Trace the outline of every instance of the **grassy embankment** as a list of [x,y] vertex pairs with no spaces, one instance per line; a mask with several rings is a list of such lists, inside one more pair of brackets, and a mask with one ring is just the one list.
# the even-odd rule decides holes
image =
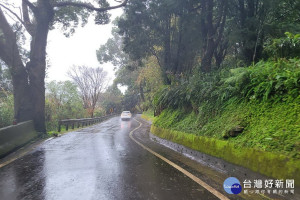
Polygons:
[[[197,112],[191,111],[185,107],[170,108],[164,109],[160,115],[153,120],[152,132],[161,137],[184,145],[196,150],[218,157],[222,158],[228,161],[251,169],[266,175],[278,178],[294,178],[299,184],[300,178],[300,99],[299,93],[300,83],[300,67],[298,59],[293,61],[281,61],[278,63],[261,63],[253,67],[240,70],[236,69],[231,74],[224,75],[216,85],[222,82],[222,86],[209,88],[211,94],[224,95],[228,87],[233,93],[224,100],[218,101],[218,97],[214,96],[211,100],[200,103]],[[243,132],[235,137],[230,136],[230,131],[236,127],[243,127]],[[149,112],[144,117],[151,119]]]
[[[254,148],[265,151],[282,154],[299,159],[300,157],[300,102],[300,97],[290,102],[266,103],[259,103],[255,102],[249,103],[241,103],[233,102],[225,107],[222,113],[208,120],[206,124],[199,128],[199,115],[193,113],[183,113],[179,110],[164,110],[161,114],[154,122],[154,126],[177,131],[181,131],[198,136],[204,136],[221,140],[226,141],[240,147]],[[237,126],[241,126],[244,127],[244,131],[236,137],[230,137],[226,140],[223,136],[230,131],[230,129]]]
[[154,111],[150,109],[148,110],[143,112],[142,116],[141,117],[146,120],[149,121],[153,122],[154,121],[156,117],[154,117],[154,113],[153,115]]

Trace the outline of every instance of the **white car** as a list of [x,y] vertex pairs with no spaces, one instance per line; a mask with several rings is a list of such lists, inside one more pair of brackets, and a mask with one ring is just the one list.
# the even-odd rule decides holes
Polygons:
[[132,116],[131,112],[129,111],[123,111],[121,114],[121,120],[130,120]]

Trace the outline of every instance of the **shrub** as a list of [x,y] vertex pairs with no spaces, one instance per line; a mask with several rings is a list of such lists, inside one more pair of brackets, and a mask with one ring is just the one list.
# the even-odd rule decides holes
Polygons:
[[268,57],[279,58],[288,58],[286,59],[293,58],[299,58],[300,56],[300,34],[294,34],[287,32],[285,34],[286,37],[279,38],[270,40],[266,42],[266,44],[264,48],[264,52]]

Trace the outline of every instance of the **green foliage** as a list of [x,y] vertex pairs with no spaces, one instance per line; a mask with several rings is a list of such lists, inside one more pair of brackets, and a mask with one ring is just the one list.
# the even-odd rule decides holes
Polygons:
[[173,110],[167,109],[162,112],[163,113],[154,120],[154,125],[160,127],[178,131],[182,131],[200,136],[212,137],[217,139],[224,140],[223,135],[227,133],[231,128],[238,126],[244,127],[244,132],[240,135],[236,137],[231,137],[227,140],[239,147],[244,148],[253,148],[287,155],[296,158],[300,158],[299,150],[300,146],[300,115],[300,96],[298,98],[288,102],[284,102],[270,103],[253,101],[249,103],[233,101],[226,106],[221,113],[211,118],[207,121],[202,119],[200,115],[193,113],[186,114],[179,110]]
[[113,36],[112,38],[109,38],[105,44],[100,46],[100,47],[96,52],[97,58],[100,64],[111,62],[114,66],[119,67],[123,67],[128,64],[129,60],[128,55],[124,52],[122,51],[123,45],[122,46],[123,38],[119,35],[117,33],[118,30],[115,26],[111,32]]
[[142,116],[141,117],[146,120],[153,122],[155,119],[154,114],[154,110],[148,109],[147,111],[143,111]]
[[200,31],[200,26],[199,13],[192,11],[194,6],[196,7],[197,2],[191,1],[182,1],[176,0],[172,1],[166,0],[133,0],[125,7],[125,16],[118,21],[119,32],[123,37],[124,50],[132,60],[137,60],[145,58],[149,56],[155,56],[160,64],[164,78],[167,79],[166,75],[167,71],[175,74],[180,73],[183,71],[190,71],[193,66],[202,38],[199,37]]
[[[88,22],[89,17],[92,15],[94,18],[95,24],[105,24],[109,23],[109,17],[111,16],[107,11],[103,12],[100,12],[92,13],[92,11],[88,9],[84,8],[84,6],[65,6],[63,7],[55,8],[55,12],[54,19],[52,23],[50,28],[52,29],[57,28],[61,29],[64,33],[65,36],[68,37],[72,35],[77,27],[80,26],[84,27]],[[109,5],[106,0],[101,0],[97,1],[99,7],[108,7]],[[82,5],[93,6],[93,4],[86,2],[86,3],[78,1],[76,2],[78,3],[82,3]]]
[[209,74],[196,74],[187,81],[183,81],[182,83],[164,87],[158,92],[154,102],[157,114],[161,113],[156,119],[154,124],[159,127],[188,132],[194,134],[222,139],[232,128],[239,126],[244,127],[244,133],[237,137],[227,139],[240,147],[251,147],[268,151],[284,153],[299,158],[300,120],[300,59],[280,59],[276,61],[261,61],[251,67],[220,70]]
[[61,82],[51,81],[53,82],[48,83],[46,87],[46,105],[45,109],[46,113],[46,123],[48,132],[49,131],[58,129],[57,128],[59,120],[66,119],[81,118],[88,117],[88,113],[86,111],[83,107],[83,103],[78,92],[76,85],[69,81]]
[[290,97],[295,98],[300,94],[300,59],[289,59],[291,60],[280,59],[282,60],[265,62],[262,61],[253,66],[249,68],[251,82],[248,86],[248,90],[247,96],[251,99],[261,99],[266,100],[271,98],[277,101],[284,100],[288,97],[285,96],[287,93]]
[[[170,84],[167,73],[178,74],[190,74],[198,62],[201,62],[202,67],[205,72],[209,72],[213,69],[222,67],[223,61],[230,62],[231,59],[238,60],[248,65],[254,62],[258,62],[263,56],[264,45],[266,41],[275,41],[274,38],[280,37],[285,31],[298,33],[300,27],[299,22],[300,16],[299,11],[300,5],[299,1],[287,0],[283,1],[277,0],[238,1],[234,0],[226,0],[220,1],[214,0],[201,2],[188,0],[184,1],[174,0],[132,0],[125,8],[124,16],[118,22],[119,32],[123,38],[123,50],[134,60],[142,59],[152,55],[159,60],[165,84]],[[294,43],[288,40],[280,41],[274,46],[283,45],[287,53]],[[288,57],[293,55],[286,54]],[[297,55],[296,51],[293,52]]]
[[107,89],[107,90],[102,96],[100,103],[101,107],[103,107],[104,110],[106,114],[109,114],[113,112],[116,113],[120,113],[122,110],[122,103],[121,105],[122,98],[123,96],[121,92],[118,88],[117,85],[114,84]]
[[148,59],[144,61],[144,65],[143,67],[139,69],[139,74],[135,83],[139,88],[140,96],[141,100],[140,105],[141,108],[144,112],[144,110],[153,109],[152,102],[154,98],[156,91],[160,88],[163,83],[162,75],[161,70],[158,63],[154,56],[150,57],[148,57]]
[[11,77],[9,73],[9,71],[7,67],[3,62],[4,61],[0,60],[0,128],[3,127],[7,126],[12,125],[14,118],[14,98],[12,92],[12,82]]
[[12,125],[14,118],[14,104],[13,95],[9,93],[5,93],[5,96],[0,97],[0,128],[7,126]]
[[0,59],[0,99],[1,97],[1,96],[5,96],[4,92],[6,91],[7,92],[12,92],[12,81],[11,76],[9,72],[9,70],[5,63]]
[[203,109],[203,105],[206,105],[206,111],[211,104],[216,111],[219,108],[230,99],[242,100],[242,99],[247,101],[254,100],[265,101],[269,100],[276,101],[284,101],[288,98],[296,98],[300,93],[300,59],[291,59],[289,60],[281,59],[276,61],[259,61],[256,65],[245,68],[237,68],[229,70],[226,69],[208,74],[198,73],[193,75],[188,81],[183,78],[176,82],[172,85],[163,87],[157,92],[156,97],[153,102],[157,110],[162,110],[166,108],[176,109],[177,108],[183,108],[186,110],[193,109],[195,113],[199,113]]
[[122,100],[123,111],[124,110],[129,110],[127,111],[135,112],[136,110],[136,106],[138,103],[139,99],[136,93],[134,92],[136,91],[128,90],[125,94]]
[[267,42],[264,49],[265,53],[269,56],[267,57],[280,58],[288,58],[286,59],[293,58],[300,58],[300,34],[294,34],[287,32],[285,33],[286,37],[279,38],[277,39],[272,39],[268,41]]
[[189,87],[189,82],[184,79],[182,79],[177,81],[173,81],[173,85],[165,85],[160,87],[160,88],[155,95],[153,102],[156,112],[156,114],[159,114],[163,109],[168,108],[172,108],[174,109],[179,108],[183,108],[189,110],[190,108],[191,94],[192,96],[191,91],[188,87]]

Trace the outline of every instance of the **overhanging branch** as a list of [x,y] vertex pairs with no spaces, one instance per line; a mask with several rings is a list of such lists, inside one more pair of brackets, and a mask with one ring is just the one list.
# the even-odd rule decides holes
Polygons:
[[116,6],[112,6],[108,7],[97,8],[93,6],[90,4],[78,2],[58,2],[54,4],[54,7],[64,7],[71,6],[76,7],[85,8],[89,10],[100,12],[104,12],[110,10],[122,7],[126,5],[128,1],[129,0],[124,0],[123,3],[120,4]]
[[22,59],[21,59],[16,41],[16,36],[11,27],[7,21],[5,16],[3,13],[2,9],[0,9],[0,28],[3,34],[2,34],[1,38],[4,40],[0,40],[0,58],[15,72],[16,72],[18,67],[23,67]]
[[14,12],[10,9],[1,3],[0,2],[0,6],[6,10],[10,13],[15,17],[16,17],[18,21],[20,21],[25,27],[25,24],[23,20]]

